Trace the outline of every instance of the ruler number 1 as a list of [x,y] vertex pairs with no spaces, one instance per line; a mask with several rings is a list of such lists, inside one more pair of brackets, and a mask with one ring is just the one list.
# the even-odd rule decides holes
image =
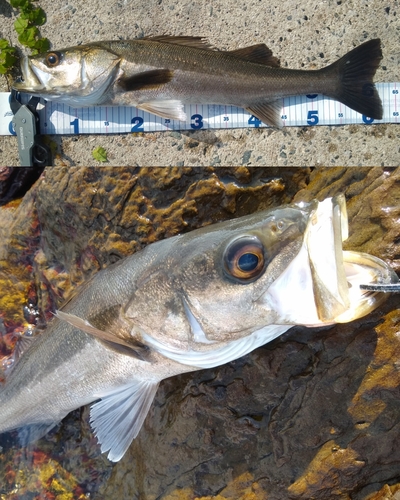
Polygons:
[[70,125],[73,126],[74,134],[79,134],[79,120],[80,119],[76,118],[74,120],[70,122]]

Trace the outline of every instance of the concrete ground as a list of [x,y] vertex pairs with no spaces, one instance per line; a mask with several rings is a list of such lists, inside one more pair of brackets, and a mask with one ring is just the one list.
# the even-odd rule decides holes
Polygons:
[[[393,82],[399,79],[400,48],[398,44],[400,32],[400,8],[398,0],[304,0],[298,3],[291,0],[212,0],[85,0],[40,0],[39,4],[47,14],[47,22],[41,29],[42,34],[50,39],[53,48],[61,48],[91,41],[164,34],[206,36],[214,46],[227,50],[263,42],[268,45],[284,67],[317,69],[331,63],[355,46],[369,39],[381,37],[384,57],[375,77],[376,82]],[[109,165],[279,165],[342,165],[347,166],[396,165],[400,163],[400,126],[382,124],[373,126],[353,125],[334,127],[292,127],[281,130],[257,129],[146,133],[140,136],[131,134],[102,136],[55,136],[59,153],[55,161],[59,165],[86,165],[95,163],[90,153],[96,146],[103,146],[108,151]],[[0,37],[10,38],[14,44],[18,44],[13,26],[15,15],[5,0],[0,0]],[[0,164],[18,165],[16,137],[0,137]],[[4,77],[0,77],[0,91],[7,91],[7,85]]]

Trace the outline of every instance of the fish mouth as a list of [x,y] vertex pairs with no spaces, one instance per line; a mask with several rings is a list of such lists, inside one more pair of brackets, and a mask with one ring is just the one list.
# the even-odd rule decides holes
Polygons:
[[[283,323],[288,324],[302,324],[310,326],[349,322],[369,314],[387,298],[388,293],[364,290],[359,285],[391,284],[399,281],[398,277],[388,264],[376,257],[368,254],[343,250],[343,243],[348,237],[348,220],[344,194],[338,196],[309,204],[299,203],[298,207],[308,211],[309,217],[300,251],[282,274],[267,291],[265,299],[277,310]],[[288,300],[291,304],[288,313]],[[293,280],[293,274],[298,278]]]
[[14,81],[12,87],[16,90],[22,92],[31,92],[29,93],[40,91],[45,89],[45,86],[40,80],[34,71],[28,56],[24,56],[21,61],[21,65],[22,79]]
[[[319,319],[325,323],[330,322],[341,323],[352,321],[368,314],[384,301],[387,295],[381,292],[371,292],[360,288],[360,284],[389,284],[398,282],[398,277],[389,265],[382,260],[374,256],[359,252],[343,251],[342,244],[348,237],[348,224],[346,204],[344,195],[339,195],[318,204],[316,211],[311,215],[306,240],[314,286],[314,296]],[[323,254],[326,247],[332,248],[330,259],[326,259]]]

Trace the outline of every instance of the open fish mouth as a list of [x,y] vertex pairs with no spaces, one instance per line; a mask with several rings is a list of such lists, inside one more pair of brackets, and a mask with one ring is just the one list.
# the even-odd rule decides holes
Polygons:
[[[368,254],[342,250],[342,242],[348,238],[348,226],[346,206],[343,194],[320,203],[315,214],[317,220],[315,224],[308,232],[308,245],[311,269],[316,289],[315,297],[319,318],[323,321],[348,322],[366,315],[373,311],[386,298],[384,294],[379,292],[372,292],[359,288],[363,284],[382,284],[398,282],[398,277],[388,264],[376,257]],[[324,251],[320,241],[316,243],[316,239],[327,238],[326,242],[333,247],[334,258],[327,265],[321,253]],[[312,216],[309,223],[313,224]],[[331,219],[332,225],[328,224]]]
[[[386,298],[384,293],[362,289],[359,285],[390,284],[400,281],[391,267],[382,260],[368,254],[343,250],[343,242],[348,238],[348,223],[345,198],[344,194],[309,205],[299,203],[299,207],[310,211],[309,219],[300,251],[287,268],[268,290],[263,300],[273,305],[284,319],[284,323],[301,324],[312,326],[353,321],[370,313]],[[281,288],[285,288],[284,301],[290,300],[292,306],[288,313],[282,298]],[[313,301],[315,305],[314,314],[310,314],[310,305]],[[291,288],[286,284],[291,277]],[[293,280],[293,274],[298,276],[299,280]]]
[[45,86],[40,80],[34,71],[31,64],[28,56],[24,56],[21,61],[21,65],[20,65],[22,73],[22,79],[18,80],[13,83],[13,88],[18,91],[31,93],[45,89]]

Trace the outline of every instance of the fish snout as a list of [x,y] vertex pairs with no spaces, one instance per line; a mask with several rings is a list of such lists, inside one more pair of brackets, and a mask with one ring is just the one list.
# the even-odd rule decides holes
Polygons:
[[[314,295],[319,318],[323,322],[331,322],[340,323],[352,321],[370,313],[386,299],[387,294],[381,292],[362,290],[359,285],[389,284],[398,282],[398,277],[389,265],[382,260],[374,256],[359,252],[343,251],[342,242],[348,238],[348,223],[345,198],[343,194],[320,203],[315,214],[317,220],[313,228],[313,217],[311,217],[307,243],[308,247],[311,271],[314,284]],[[325,252],[329,257],[324,257]]]
[[33,70],[30,60],[28,56],[23,56],[21,61],[21,65],[22,79],[14,81],[13,85],[12,85],[15,90],[22,92],[30,92],[37,91],[45,89],[45,87],[36,74]]
[[301,248],[286,268],[268,289],[261,301],[276,315],[276,324],[300,324],[311,326],[352,321],[372,312],[389,294],[361,289],[359,285],[396,283],[399,279],[387,263],[376,257],[360,253],[343,251],[343,242],[348,236],[348,223],[345,199],[343,194],[309,206],[309,216]]

